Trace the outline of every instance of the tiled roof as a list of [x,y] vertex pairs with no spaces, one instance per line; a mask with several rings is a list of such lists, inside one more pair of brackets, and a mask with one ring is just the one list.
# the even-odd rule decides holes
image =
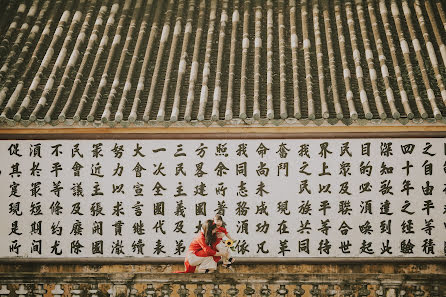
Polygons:
[[296,119],[307,120],[372,120],[390,118],[418,121],[422,119],[439,120],[446,116],[446,15],[446,2],[439,0],[244,0],[105,0],[101,1],[85,0],[13,0],[0,2],[0,122],[11,123],[47,122],[55,125],[69,122],[124,123],[211,121]]

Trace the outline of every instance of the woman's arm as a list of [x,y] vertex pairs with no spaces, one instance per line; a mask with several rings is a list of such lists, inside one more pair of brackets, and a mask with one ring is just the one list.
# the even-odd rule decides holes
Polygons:
[[205,243],[205,239],[204,235],[199,237],[198,242],[202,250],[209,256],[222,256],[220,255],[216,255],[217,251],[211,247],[209,246]]
[[226,235],[227,238],[233,241],[235,241],[229,234],[228,232]]

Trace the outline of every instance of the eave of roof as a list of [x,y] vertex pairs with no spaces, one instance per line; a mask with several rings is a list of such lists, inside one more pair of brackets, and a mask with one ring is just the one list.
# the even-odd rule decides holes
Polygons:
[[130,121],[122,121],[118,123],[114,121],[105,122],[97,121],[90,122],[86,120],[75,121],[70,118],[61,123],[56,120],[48,123],[41,119],[35,121],[23,120],[19,122],[12,120],[7,120],[3,122],[0,128],[7,128],[16,129],[25,128],[29,129],[50,128],[117,128],[178,128],[211,127],[215,128],[222,127],[226,128],[245,127],[261,128],[276,127],[396,127],[421,127],[439,127],[446,131],[446,118],[438,120],[433,118],[423,119],[410,119],[404,118],[394,119],[390,118],[384,119],[359,119],[355,120],[349,119],[314,119],[316,120],[290,118],[284,119],[272,119],[274,120],[262,119],[256,120],[252,118],[243,119],[238,118],[230,120],[204,120],[200,121],[196,120],[186,121],[161,121],[151,120],[146,122],[142,121],[128,122]]
[[119,0],[99,1],[24,0],[5,2],[0,24],[0,127],[6,128],[29,127],[232,127],[305,126],[446,125],[446,49],[445,44],[446,28],[445,5],[442,1],[350,0],[343,1],[271,0],[220,1],[174,0],[165,1]]

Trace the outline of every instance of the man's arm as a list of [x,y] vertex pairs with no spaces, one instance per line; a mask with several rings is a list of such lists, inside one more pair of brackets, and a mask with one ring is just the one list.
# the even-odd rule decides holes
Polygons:
[[235,241],[230,235],[229,233],[226,233],[226,237],[231,240],[234,241]]
[[[215,249],[213,249],[205,243],[205,239],[203,235],[202,237],[199,238],[198,242],[204,252],[209,256],[215,256],[217,252]],[[218,254],[217,256],[219,256]]]

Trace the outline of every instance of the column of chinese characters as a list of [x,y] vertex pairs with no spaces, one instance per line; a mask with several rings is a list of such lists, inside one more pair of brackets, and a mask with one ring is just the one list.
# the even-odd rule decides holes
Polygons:
[[400,256],[421,257],[446,256],[446,153],[446,144],[443,139],[264,139],[258,140],[81,140],[1,141],[0,184],[4,212],[3,220],[7,230],[0,257],[183,257],[190,241],[200,231],[202,222],[219,214],[223,216],[227,228],[236,240],[233,249],[237,255],[248,257],[391,257]]

